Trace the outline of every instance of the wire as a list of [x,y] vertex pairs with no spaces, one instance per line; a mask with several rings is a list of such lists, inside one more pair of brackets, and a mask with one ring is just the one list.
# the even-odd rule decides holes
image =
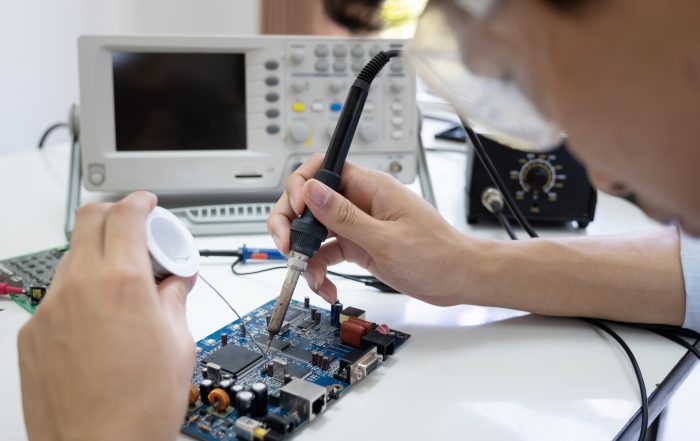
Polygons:
[[232,273],[239,276],[243,276],[257,274],[271,271],[275,270],[286,269],[286,266],[278,266],[270,267],[258,270],[249,271],[243,272],[238,271],[236,268],[238,264],[242,263],[239,257],[231,264],[231,269]]
[[674,342],[685,348],[692,353],[700,360],[700,350],[694,345],[688,342],[682,338],[675,334],[661,331],[651,331]]
[[464,149],[454,148],[432,147],[425,147],[425,151],[444,153],[452,153],[467,154],[468,152]]
[[501,225],[507,233],[512,240],[519,240],[511,224],[501,210],[500,212],[494,213],[495,216]]
[[50,126],[45,130],[40,138],[38,145],[38,149],[42,149],[44,146],[45,142],[50,134],[55,130],[59,128],[67,128],[69,127],[67,123],[55,123]]
[[486,171],[490,178],[496,186],[503,194],[505,203],[518,223],[528,234],[532,238],[538,237],[536,232],[525,218],[523,214],[519,209],[515,201],[497,171],[495,166],[491,160],[477,135],[470,126],[463,122],[464,128],[474,148],[476,155],[482,163]]
[[244,320],[241,316],[236,310],[222,294],[206,279],[199,272],[198,277],[217,294],[220,299],[231,309],[237,317],[241,324],[241,327],[245,330],[246,335],[250,336],[250,339],[262,354],[263,358],[268,354],[268,351],[265,351],[258,343],[249,332]]

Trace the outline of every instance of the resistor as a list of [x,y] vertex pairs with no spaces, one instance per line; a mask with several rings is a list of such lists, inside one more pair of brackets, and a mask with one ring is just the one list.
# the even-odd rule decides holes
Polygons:
[[376,328],[376,331],[382,334],[388,334],[390,333],[390,329],[389,325],[385,324],[382,324]]
[[219,412],[223,412],[227,409],[230,404],[230,397],[223,389],[217,388],[211,391],[207,397],[212,407]]

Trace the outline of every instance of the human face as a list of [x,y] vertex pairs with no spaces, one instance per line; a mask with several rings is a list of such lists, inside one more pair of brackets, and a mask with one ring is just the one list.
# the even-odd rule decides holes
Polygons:
[[[700,198],[696,177],[700,167],[700,54],[700,30],[695,19],[700,13],[700,3],[693,0],[677,0],[671,7],[663,2],[646,2],[635,0],[582,0],[582,7],[575,10],[559,11],[541,0],[504,1],[498,13],[488,18],[482,26],[459,31],[460,43],[468,65],[484,71],[507,72],[540,112],[566,130],[571,150],[586,166],[593,183],[602,190],[615,194],[634,193],[640,205],[648,214],[662,221],[676,220],[688,233],[700,236]],[[459,27],[457,14],[452,14],[452,28]]]

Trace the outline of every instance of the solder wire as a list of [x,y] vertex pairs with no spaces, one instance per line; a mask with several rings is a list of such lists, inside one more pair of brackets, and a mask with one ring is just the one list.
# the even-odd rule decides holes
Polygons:
[[237,317],[241,324],[241,326],[254,344],[262,354],[263,358],[267,356],[268,352],[263,349],[262,347],[255,339],[249,331],[242,317],[224,296],[199,272],[198,276],[211,290],[215,292],[220,299],[232,310]]

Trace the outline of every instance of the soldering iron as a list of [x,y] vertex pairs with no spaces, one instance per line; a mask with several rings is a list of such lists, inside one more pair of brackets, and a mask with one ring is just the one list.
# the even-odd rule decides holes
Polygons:
[[[359,74],[350,88],[321,167],[314,178],[337,192],[341,179],[341,173],[370,89],[371,83],[384,66],[401,52],[397,50],[381,51],[369,61]],[[279,333],[300,275],[307,269],[308,259],[312,258],[328,235],[328,231],[307,208],[291,225],[290,250],[287,263],[288,271],[268,325],[268,349],[276,335]]]

